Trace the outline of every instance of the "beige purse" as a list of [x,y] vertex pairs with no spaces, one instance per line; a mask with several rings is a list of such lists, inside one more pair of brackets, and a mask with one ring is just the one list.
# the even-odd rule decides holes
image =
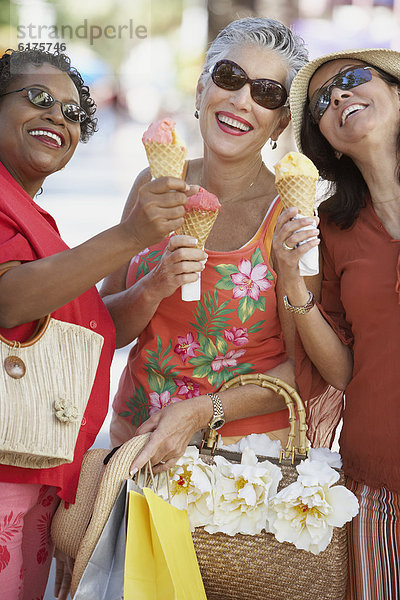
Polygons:
[[0,397],[1,407],[0,430],[0,463],[20,467],[35,468],[49,468],[73,461],[75,446],[82,420],[94,381],[104,340],[102,336],[84,327],[53,319],[49,315],[41,321],[32,339],[25,342],[11,341],[0,335]]

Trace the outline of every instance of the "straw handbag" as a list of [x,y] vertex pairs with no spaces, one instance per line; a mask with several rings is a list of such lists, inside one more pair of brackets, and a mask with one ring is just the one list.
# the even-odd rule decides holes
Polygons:
[[20,467],[37,468],[48,468],[72,462],[76,441],[95,377],[104,340],[102,336],[83,327],[54,319],[48,316],[41,321],[33,338],[25,342],[10,341],[0,335],[0,388],[1,408],[0,431],[0,463]]
[[[299,549],[287,542],[281,543],[270,533],[251,535],[238,534],[231,536],[221,533],[208,534],[202,527],[197,527],[193,533],[193,540],[208,600],[340,600],[345,598],[347,577],[347,549],[346,526],[334,530],[333,537],[326,550],[317,555]],[[281,467],[283,476],[278,489],[285,487],[297,479],[297,472],[295,466],[307,453],[305,414],[303,403],[296,391],[283,381],[260,374],[250,374],[233,378],[223,386],[221,390],[247,384],[254,384],[271,389],[283,396],[288,407],[290,428],[287,444],[279,459],[267,458],[271,462],[275,462]],[[214,454],[223,456],[231,462],[240,462],[241,454],[217,450]],[[203,447],[202,451],[204,463],[212,461],[212,448]],[[299,425],[299,447],[295,448],[294,443],[296,432],[296,405]],[[338,483],[344,483],[343,473]],[[267,457],[258,457],[263,461]]]

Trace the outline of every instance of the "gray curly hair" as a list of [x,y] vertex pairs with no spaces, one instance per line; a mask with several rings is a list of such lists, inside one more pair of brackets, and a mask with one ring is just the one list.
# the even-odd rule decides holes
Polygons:
[[210,68],[219,60],[225,58],[228,51],[232,48],[254,45],[259,46],[267,50],[275,51],[288,66],[288,74],[286,79],[285,86],[288,92],[295,75],[308,61],[308,52],[305,46],[303,39],[296,35],[288,28],[280,22],[270,18],[250,17],[233,21],[222,30],[211,44],[207,52],[203,70],[202,77],[208,77]]

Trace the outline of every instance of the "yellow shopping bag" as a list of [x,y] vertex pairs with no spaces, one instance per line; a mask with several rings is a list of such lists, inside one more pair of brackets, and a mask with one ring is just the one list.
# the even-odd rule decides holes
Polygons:
[[125,562],[124,600],[207,600],[192,540],[187,513],[172,506],[163,500],[148,488],[143,488],[143,495],[131,491],[129,497],[127,540]]

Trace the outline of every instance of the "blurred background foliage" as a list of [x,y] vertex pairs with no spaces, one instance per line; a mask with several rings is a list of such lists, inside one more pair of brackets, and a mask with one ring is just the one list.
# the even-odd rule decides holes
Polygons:
[[[400,48],[400,0],[67,0],[0,0],[0,49],[41,42],[52,43],[63,42],[70,57],[89,85],[99,107],[111,107],[120,118],[143,124],[162,116],[170,115],[176,117],[183,133],[197,150],[199,142],[196,125],[193,121],[194,92],[208,44],[230,20],[246,16],[268,16],[282,21],[306,40],[311,57],[340,48],[371,47]],[[283,138],[282,152],[293,142],[289,129]],[[91,28],[95,29],[95,35],[91,37]]]

